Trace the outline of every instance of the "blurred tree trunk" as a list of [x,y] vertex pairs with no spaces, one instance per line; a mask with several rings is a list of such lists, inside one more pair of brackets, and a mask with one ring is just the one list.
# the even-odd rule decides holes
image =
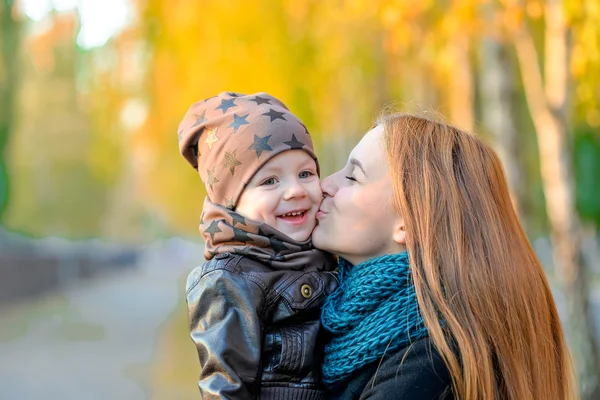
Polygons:
[[515,44],[527,100],[537,134],[540,157],[540,166],[548,217],[550,222],[554,256],[557,272],[564,290],[567,307],[567,320],[565,325],[570,347],[575,359],[583,399],[598,398],[598,377],[600,372],[597,345],[595,341],[594,328],[588,300],[589,291],[587,274],[582,262],[580,251],[580,223],[575,205],[574,176],[567,124],[566,109],[569,81],[569,56],[568,33],[560,0],[545,0],[545,40],[544,79],[541,72],[536,49],[530,33],[525,26],[516,33]]
[[452,78],[449,82],[449,104],[452,123],[465,130],[473,133],[475,120],[474,111],[474,92],[473,83],[472,64],[469,58],[469,41],[467,36],[462,34],[456,33],[450,43],[454,63],[452,67]]
[[20,44],[20,27],[18,22],[14,17],[15,2],[12,0],[0,0],[0,119],[0,222],[2,219],[2,214],[6,207],[8,198],[8,176],[6,162],[6,149],[9,136],[13,127],[15,107],[15,102],[19,70],[18,66],[19,60],[18,56]]
[[480,49],[480,79],[482,110],[482,118],[484,130],[492,134],[506,174],[508,185],[512,195],[512,200],[521,222],[525,223],[521,211],[521,202],[523,191],[522,172],[524,168],[518,156],[518,145],[516,116],[513,107],[513,98],[515,90],[513,82],[512,64],[506,46],[491,38],[483,38]]

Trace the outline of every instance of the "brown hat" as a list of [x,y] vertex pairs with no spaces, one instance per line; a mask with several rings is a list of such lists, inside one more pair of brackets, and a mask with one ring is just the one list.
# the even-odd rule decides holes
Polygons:
[[180,152],[193,167],[198,170],[211,201],[233,209],[246,185],[254,175],[268,160],[285,151],[301,149],[307,152],[318,164],[310,135],[302,122],[280,101],[264,92],[250,95],[228,92],[224,92],[218,95],[193,104],[187,112],[179,126],[178,135]]

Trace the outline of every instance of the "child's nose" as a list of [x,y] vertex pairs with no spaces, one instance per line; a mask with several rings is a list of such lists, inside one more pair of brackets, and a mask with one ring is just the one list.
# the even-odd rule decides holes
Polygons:
[[283,197],[287,200],[294,198],[302,197],[307,195],[307,193],[305,187],[297,180],[293,180],[290,184],[285,193],[285,197]]

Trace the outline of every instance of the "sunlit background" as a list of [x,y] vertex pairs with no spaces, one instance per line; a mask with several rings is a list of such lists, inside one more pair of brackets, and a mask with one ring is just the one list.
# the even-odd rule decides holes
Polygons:
[[600,0],[254,0],[0,0],[0,399],[196,399],[195,381],[198,371],[195,350],[187,334],[184,288],[185,275],[203,260],[203,244],[197,229],[204,193],[200,179],[178,153],[176,129],[189,104],[224,91],[251,93],[264,91],[280,98],[305,122],[314,139],[324,176],[343,166],[350,150],[383,109],[427,112],[482,136],[500,152],[520,219],[547,272],[578,367],[584,398],[598,398],[599,358],[595,339],[596,323],[600,323],[600,241],[598,233],[600,218]]

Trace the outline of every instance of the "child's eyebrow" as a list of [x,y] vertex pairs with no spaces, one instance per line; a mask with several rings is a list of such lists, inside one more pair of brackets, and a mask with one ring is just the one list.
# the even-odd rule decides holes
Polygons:
[[299,165],[303,168],[307,168],[308,167],[312,168],[316,168],[316,163],[315,161],[311,159],[312,160],[307,160],[303,162]]
[[294,168],[303,169],[311,168],[312,169],[316,169],[316,165],[313,159],[303,161],[294,167],[288,165],[282,166],[276,166],[272,165],[261,168],[255,175],[261,174],[265,175],[276,174],[280,174],[285,172],[290,171]]
[[268,167],[264,167],[257,171],[253,179],[263,179],[268,176],[279,176],[282,172],[283,171],[279,168],[271,166]]

